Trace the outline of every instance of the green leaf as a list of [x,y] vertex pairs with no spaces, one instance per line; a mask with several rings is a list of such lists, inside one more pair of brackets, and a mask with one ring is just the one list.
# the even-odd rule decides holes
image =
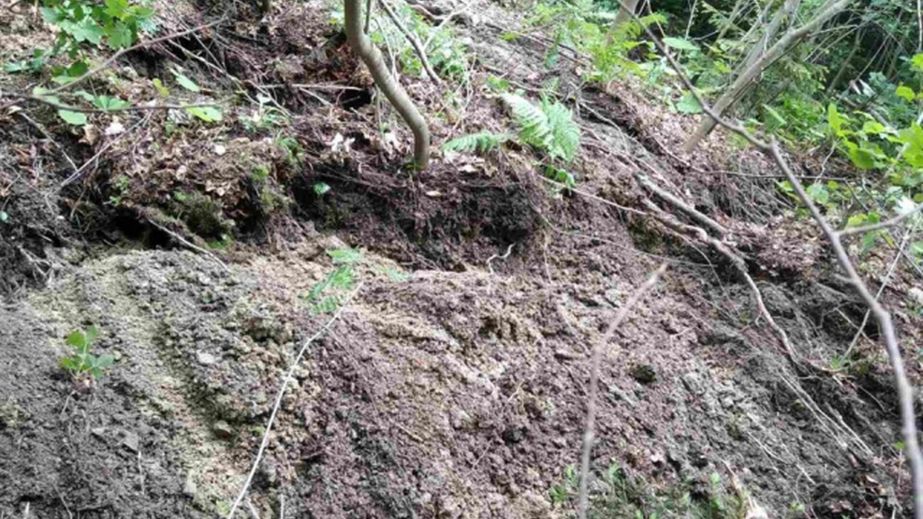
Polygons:
[[358,262],[361,258],[361,252],[355,249],[350,248],[345,248],[335,249],[327,251],[327,255],[333,260],[334,264],[352,264]]
[[876,165],[875,156],[871,150],[867,147],[858,145],[850,141],[844,141],[849,157],[853,164],[860,169],[866,170],[873,169]]
[[901,85],[896,88],[895,93],[896,95],[909,102],[915,101],[916,94],[913,89],[904,85]]
[[101,95],[93,98],[93,104],[98,108],[105,111],[119,110],[131,106],[128,102],[118,98],[105,95]]
[[128,0],[106,0],[105,2],[106,8],[105,13],[113,17],[122,19],[128,14],[129,4]]
[[117,50],[129,47],[133,43],[134,37],[132,30],[128,25],[121,21],[117,21],[113,24],[106,27],[105,32],[110,49]]
[[664,37],[662,40],[664,44],[671,48],[678,50],[693,51],[699,50],[699,47],[693,43],[683,38],[673,37]]
[[27,71],[30,69],[29,62],[22,60],[24,61],[19,61],[5,62],[3,65],[3,71],[7,73],[19,73]]
[[826,187],[822,184],[815,183],[808,186],[805,191],[812,199],[814,201],[822,205],[827,205],[830,200],[829,192]]
[[481,154],[486,153],[494,149],[498,148],[509,139],[509,135],[505,134],[499,134],[486,131],[460,136],[443,144],[442,149],[447,151],[466,152],[475,152]]
[[95,325],[91,325],[86,329],[85,333],[86,341],[88,345],[94,342],[98,335],[98,330]]
[[763,103],[762,107],[767,115],[769,115],[775,124],[779,126],[783,126],[787,124],[787,122],[778,111],[768,105],[764,104]]
[[829,127],[833,130],[834,135],[839,137],[845,135],[844,125],[849,119],[839,113],[834,103],[829,103],[827,110],[827,118]]
[[318,182],[313,185],[313,189],[314,193],[318,196],[322,196],[331,190],[329,185],[323,182]]
[[557,101],[551,102],[543,101],[542,108],[546,115],[551,131],[551,144],[547,150],[548,154],[553,158],[559,158],[568,162],[574,158],[580,145],[580,129],[573,121],[571,111],[565,106]]
[[59,360],[59,365],[64,369],[71,372],[80,372],[80,364],[79,360],[73,357],[66,357]]
[[904,160],[914,168],[919,168],[923,167],[923,129],[919,124],[914,124],[909,128],[902,130],[899,134],[900,139],[907,147],[904,156]]
[[197,93],[201,91],[201,88],[193,81],[188,77],[183,74],[177,70],[173,69],[172,72],[178,84],[185,89],[189,91]]
[[159,78],[155,78],[151,81],[155,89],[160,96],[165,98],[170,95],[170,90],[163,83]]
[[221,110],[215,107],[209,106],[196,107],[192,106],[184,108],[186,112],[205,122],[211,123],[221,121],[223,117]]
[[886,133],[887,129],[884,125],[876,121],[866,121],[863,125],[862,132],[868,135],[880,135]]
[[84,126],[87,122],[87,118],[86,114],[80,112],[76,112],[62,109],[57,111],[59,117],[67,123],[71,125],[78,126]]
[[93,362],[94,367],[104,369],[110,366],[114,363],[114,356],[109,354],[105,354],[95,358]]
[[918,53],[913,56],[911,60],[911,67],[919,72],[923,72],[923,53]]
[[59,25],[63,31],[69,34],[78,42],[89,42],[95,45],[99,45],[104,35],[103,28],[93,18],[88,16],[75,23],[62,21]]
[[675,105],[678,112],[685,114],[698,114],[703,112],[703,108],[697,99],[690,92],[686,92]]
[[0,223],[6,223],[8,222],[10,218],[8,213],[4,211],[0,210]]
[[78,349],[83,349],[88,345],[87,334],[82,330],[75,330],[68,335],[66,339],[66,343]]

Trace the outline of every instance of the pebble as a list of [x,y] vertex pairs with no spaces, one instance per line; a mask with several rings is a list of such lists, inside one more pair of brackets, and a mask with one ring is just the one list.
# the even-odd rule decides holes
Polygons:
[[200,351],[196,353],[197,360],[200,364],[207,365],[212,365],[216,364],[219,360],[215,355],[205,352]]

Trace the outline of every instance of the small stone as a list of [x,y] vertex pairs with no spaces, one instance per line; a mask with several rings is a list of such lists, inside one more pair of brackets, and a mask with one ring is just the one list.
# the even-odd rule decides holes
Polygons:
[[227,422],[219,420],[215,422],[212,426],[212,430],[215,436],[221,439],[229,439],[233,437],[234,433],[230,426]]
[[653,367],[647,364],[638,364],[631,367],[629,372],[632,377],[639,382],[643,384],[650,384],[657,380],[656,372]]
[[205,352],[200,351],[196,353],[196,357],[198,362],[203,365],[212,365],[216,364],[219,360],[215,355]]
[[471,424],[472,420],[471,416],[465,411],[460,409],[452,409],[450,416],[450,422],[451,426],[455,429],[461,429],[465,428]]
[[132,432],[126,432],[123,438],[121,443],[132,452],[138,452],[140,444],[139,436]]
[[560,349],[555,350],[554,355],[557,359],[562,360],[573,360],[579,357],[573,352],[562,348],[558,348]]
[[183,493],[190,497],[195,497],[197,494],[197,485],[194,480],[190,473],[186,478],[183,488]]

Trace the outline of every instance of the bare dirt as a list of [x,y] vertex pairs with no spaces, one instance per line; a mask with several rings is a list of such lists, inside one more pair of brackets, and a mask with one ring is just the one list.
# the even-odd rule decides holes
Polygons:
[[[335,267],[325,252],[351,244],[364,252],[355,274],[362,286],[328,334],[310,347],[284,403],[249,498],[258,516],[264,517],[354,517],[569,517],[575,509],[567,468],[578,462],[585,418],[590,351],[629,294],[661,261],[670,264],[666,277],[605,346],[593,466],[601,481],[612,466],[644,484],[647,496],[679,493],[704,504],[715,495],[714,473],[726,495],[748,495],[773,517],[909,517],[893,390],[871,326],[857,348],[864,363],[834,375],[788,360],[778,339],[758,316],[748,288],[723,256],[679,235],[647,214],[633,161],[644,162],[665,186],[732,230],[770,309],[803,358],[822,363],[847,349],[864,311],[835,275],[812,227],[790,214],[769,180],[707,173],[711,171],[766,172],[768,165],[747,149],[727,155],[728,144],[717,135],[701,157],[679,157],[671,152],[691,124],[634,93],[629,84],[573,93],[606,121],[581,111],[585,148],[578,165],[580,189],[611,202],[553,193],[522,148],[487,157],[445,156],[420,175],[401,168],[408,133],[400,129],[392,142],[376,130],[370,96],[321,93],[325,104],[292,88],[278,94],[280,104],[296,113],[289,128],[300,146],[294,157],[274,140],[276,129],[252,132],[238,120],[214,127],[188,125],[167,133],[168,113],[152,114],[131,139],[117,141],[77,185],[55,189],[71,172],[54,145],[16,114],[0,114],[0,206],[9,219],[0,225],[2,280],[0,375],[0,517],[215,517],[226,513],[248,470],[284,373],[300,347],[330,316],[315,314],[305,295]],[[225,50],[226,77],[184,61],[201,82],[229,88],[233,78],[258,84],[329,82],[365,89],[369,86],[320,4],[299,4],[262,22],[247,8],[231,13],[232,21],[209,35],[208,46]],[[513,19],[502,7],[483,4],[480,18],[456,30],[471,38],[473,88],[481,89],[489,70],[503,70],[518,84],[539,88],[543,47],[534,41],[503,42],[493,25]],[[111,371],[89,388],[76,384],[58,366],[67,332],[93,324],[102,331],[94,350],[117,356]],[[494,99],[469,95],[462,123],[433,118],[436,141],[467,131],[502,127],[502,110]],[[151,77],[163,73],[169,54],[161,47],[130,58]],[[408,86],[431,114],[444,108],[433,86],[420,79]],[[100,149],[60,130],[55,135],[82,163]],[[921,317],[901,308],[896,318],[903,336],[920,339]],[[208,10],[178,9],[167,23],[196,25]],[[19,41],[35,26],[11,23],[7,41]],[[235,240],[201,255],[189,248],[228,238]],[[893,302],[907,285],[898,278],[883,300]],[[265,166],[269,176],[254,182],[253,166]],[[572,77],[564,65],[541,76]],[[321,197],[312,188],[322,180],[332,189]],[[623,517],[612,509],[598,508],[597,517]],[[26,7],[3,16],[30,16]],[[595,497],[610,491],[598,482]]]

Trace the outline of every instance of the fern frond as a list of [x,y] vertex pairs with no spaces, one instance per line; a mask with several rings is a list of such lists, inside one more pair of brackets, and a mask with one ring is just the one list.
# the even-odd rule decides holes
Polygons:
[[520,127],[520,139],[525,143],[546,151],[551,147],[553,138],[552,129],[547,116],[540,108],[519,95],[513,94],[503,94],[502,99],[510,108],[514,119]]
[[571,111],[561,103],[544,99],[542,103],[542,109],[547,118],[552,135],[551,144],[547,150],[548,154],[553,158],[559,158],[568,162],[574,159],[580,144],[580,132],[579,128],[572,118]]
[[450,151],[474,153],[482,154],[498,148],[508,141],[510,136],[506,134],[501,134],[485,131],[464,135],[451,140],[443,144],[443,150]]

